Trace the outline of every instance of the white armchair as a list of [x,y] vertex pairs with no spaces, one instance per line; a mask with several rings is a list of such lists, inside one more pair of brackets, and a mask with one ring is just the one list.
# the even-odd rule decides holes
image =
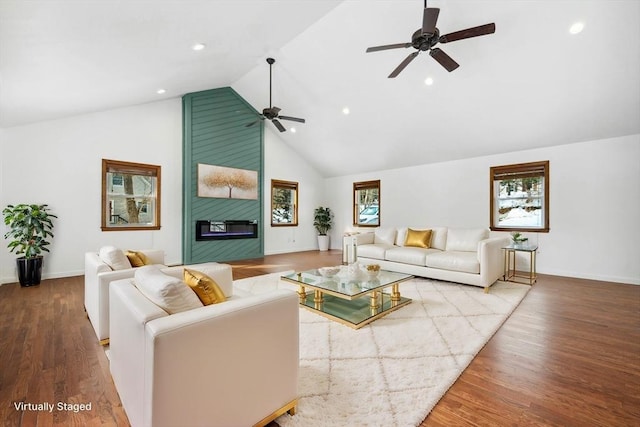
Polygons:
[[299,355],[299,318],[298,297],[295,292],[283,289],[255,295],[235,289],[233,297],[222,303],[200,307],[170,315],[143,295],[135,285],[133,278],[114,281],[110,287],[110,370],[124,408],[132,426],[241,426],[264,425],[286,412],[293,415],[296,409]]
[[[98,252],[85,252],[84,299],[85,310],[101,345],[107,345],[109,341],[109,284],[113,281],[126,278],[132,278],[135,272],[135,268],[130,268],[114,270],[100,257]],[[164,261],[165,255],[163,250],[148,249],[138,251],[145,254],[149,261],[154,264],[164,265]]]

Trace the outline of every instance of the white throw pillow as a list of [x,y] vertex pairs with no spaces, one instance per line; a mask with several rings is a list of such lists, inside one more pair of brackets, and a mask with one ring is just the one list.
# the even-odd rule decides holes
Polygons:
[[447,227],[431,227],[432,230],[431,247],[435,249],[444,250],[446,249],[447,241],[447,231],[448,231]]
[[112,246],[104,246],[99,251],[99,256],[102,261],[106,264],[113,270],[120,270],[131,269],[132,267],[128,259],[122,250]]
[[408,229],[407,227],[402,227],[397,229],[395,244],[397,246],[404,246]]
[[476,252],[478,244],[481,240],[488,238],[489,234],[488,229],[460,229],[448,228],[446,248],[447,251],[457,251]]
[[380,229],[380,228],[375,231],[374,242],[376,244],[381,244],[394,245],[396,237],[396,228],[388,228]]
[[178,278],[164,274],[156,265],[150,265],[137,268],[135,275],[135,285],[144,296],[170,314],[176,313],[204,306],[196,294],[188,285]]

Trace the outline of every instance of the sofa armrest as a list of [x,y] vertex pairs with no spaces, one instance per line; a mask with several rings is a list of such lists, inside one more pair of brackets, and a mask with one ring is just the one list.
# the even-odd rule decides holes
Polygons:
[[502,248],[509,244],[509,238],[505,237],[495,237],[482,240],[478,244],[478,260],[480,264],[480,273],[482,286],[487,287],[491,285],[501,277],[504,273],[504,258]]
[[[132,425],[252,425],[297,398],[299,354],[299,311],[297,294],[289,290],[275,290],[270,292],[236,299],[147,321],[143,340],[144,350],[129,355],[122,352],[121,345],[134,345],[118,338],[137,325],[122,325],[112,333],[112,348],[111,367],[113,377]],[[127,315],[128,322],[136,322],[132,315]],[[131,390],[136,390],[135,398],[131,398]],[[143,366],[136,376],[133,371]],[[216,417],[211,417],[214,408]]]
[[[146,298],[135,286],[132,279],[116,280],[109,286],[110,298],[110,329],[115,332],[110,336],[110,369],[122,401],[126,400],[129,406],[143,408],[143,374],[145,367],[145,327],[148,321],[169,316],[166,312]],[[143,425],[142,416],[137,416],[135,411],[130,412],[127,406],[127,413],[131,425]]]
[[374,243],[375,239],[375,233],[373,232],[365,232],[367,233],[362,233],[354,235],[356,237],[356,241],[357,245],[372,244]]

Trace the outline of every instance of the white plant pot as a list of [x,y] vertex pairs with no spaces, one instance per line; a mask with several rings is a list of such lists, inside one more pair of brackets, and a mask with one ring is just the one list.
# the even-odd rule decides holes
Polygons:
[[327,235],[318,235],[318,242],[319,250],[322,251],[327,251],[329,248],[329,236]]

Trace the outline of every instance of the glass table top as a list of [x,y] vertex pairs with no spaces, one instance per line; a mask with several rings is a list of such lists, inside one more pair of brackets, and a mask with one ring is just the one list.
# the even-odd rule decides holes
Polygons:
[[[339,273],[332,277],[323,277],[317,269],[293,273],[281,276],[282,280],[299,285],[300,305],[316,313],[353,328],[358,329],[410,303],[412,299],[401,296],[396,285],[414,277],[407,274],[380,270],[376,276],[372,277],[357,264],[346,266],[338,266]],[[393,287],[390,293],[382,292],[383,288]]]
[[526,243],[510,243],[509,245],[502,248],[502,249],[509,250],[522,251],[533,252],[537,250],[538,249],[538,245]]
[[351,274],[347,266],[340,266],[340,272],[332,277],[325,277],[320,274],[318,269],[314,269],[281,276],[285,280],[299,284],[299,285],[321,290],[330,293],[339,294],[350,299],[359,297],[372,291],[381,289],[406,280],[413,278],[413,275],[382,270],[381,269],[376,277],[370,277],[364,272],[358,272],[358,274]]

